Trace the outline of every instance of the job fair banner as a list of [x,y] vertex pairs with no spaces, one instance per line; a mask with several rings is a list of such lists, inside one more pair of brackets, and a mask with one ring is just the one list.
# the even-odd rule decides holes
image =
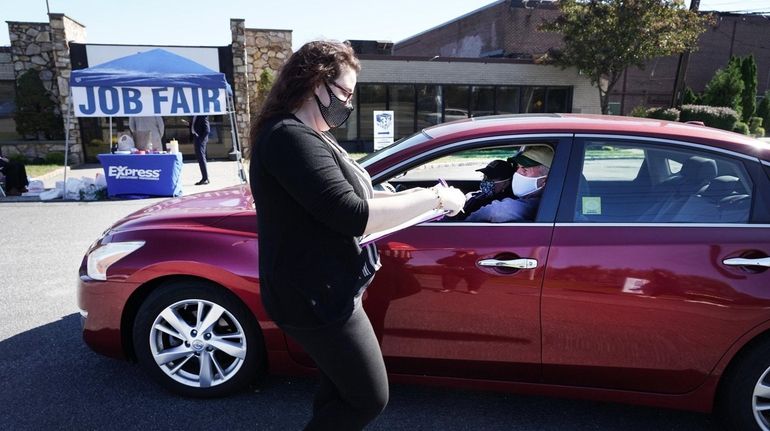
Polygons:
[[123,117],[140,116],[189,116],[195,114],[207,114],[214,115],[225,114],[227,107],[226,90],[222,88],[176,87],[154,87],[72,86],[71,88],[76,117],[94,117],[117,116]]

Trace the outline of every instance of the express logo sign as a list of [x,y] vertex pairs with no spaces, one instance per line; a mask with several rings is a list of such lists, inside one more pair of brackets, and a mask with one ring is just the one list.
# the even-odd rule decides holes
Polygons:
[[108,172],[108,176],[117,179],[151,180],[156,181],[160,179],[161,171],[160,169],[133,169],[126,166],[121,166],[110,166]]

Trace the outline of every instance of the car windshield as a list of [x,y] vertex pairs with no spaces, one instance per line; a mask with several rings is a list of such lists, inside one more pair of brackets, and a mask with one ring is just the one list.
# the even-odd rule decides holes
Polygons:
[[423,131],[421,131],[413,135],[401,139],[388,146],[371,153],[356,161],[364,167],[377,162],[407,148],[426,142],[432,138]]

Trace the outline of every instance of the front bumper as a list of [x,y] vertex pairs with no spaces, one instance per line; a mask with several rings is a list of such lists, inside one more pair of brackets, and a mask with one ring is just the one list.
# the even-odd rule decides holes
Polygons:
[[122,328],[122,320],[126,305],[130,297],[139,286],[139,284],[120,281],[97,281],[81,273],[78,288],[78,306],[80,310],[83,339],[88,346],[98,353],[117,358],[126,358],[126,353],[122,341],[122,332],[126,330],[129,336],[132,328]]

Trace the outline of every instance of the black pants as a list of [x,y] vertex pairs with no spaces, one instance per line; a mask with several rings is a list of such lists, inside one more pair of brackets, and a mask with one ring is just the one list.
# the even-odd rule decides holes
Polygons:
[[200,136],[194,136],[194,148],[196,157],[199,164],[200,169],[202,177],[202,180],[208,180],[207,164],[206,155],[207,145],[208,139],[208,135],[202,137]]
[[320,385],[313,402],[313,416],[304,430],[360,430],[380,414],[388,402],[389,392],[387,376],[381,350],[370,322],[359,301],[353,313],[344,324],[309,329],[280,325],[284,332],[297,341],[314,360],[320,371]]

